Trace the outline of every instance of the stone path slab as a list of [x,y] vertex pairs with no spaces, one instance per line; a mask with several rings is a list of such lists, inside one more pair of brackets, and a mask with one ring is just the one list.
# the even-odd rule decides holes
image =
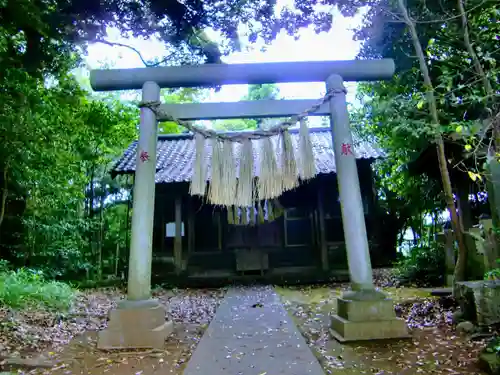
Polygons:
[[184,375],[275,375],[281,374],[292,375],[324,375],[323,370],[285,309],[272,287],[247,287],[230,289],[192,356],[185,370]]

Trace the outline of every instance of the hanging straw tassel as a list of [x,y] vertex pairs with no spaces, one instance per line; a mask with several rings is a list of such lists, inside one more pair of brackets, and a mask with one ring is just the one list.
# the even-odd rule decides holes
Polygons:
[[252,142],[249,138],[243,141],[240,152],[239,173],[236,195],[236,203],[243,206],[249,206],[253,204],[254,200],[253,171],[254,164]]
[[190,195],[195,195],[204,196],[206,191],[207,179],[207,164],[205,158],[205,144],[206,138],[201,134],[196,132],[195,137],[195,157],[193,169],[193,173],[190,186]]
[[235,204],[239,205],[238,202],[235,202],[236,194],[237,179],[233,148],[233,142],[229,141],[224,141],[222,148],[222,159],[220,160],[221,166],[221,180],[220,185],[218,188],[220,191],[220,196],[221,204],[228,206]]
[[254,204],[252,204],[252,206],[250,208],[250,224],[253,226],[255,226],[257,222],[257,214],[256,209]]
[[262,206],[260,202],[257,203],[258,209],[258,223],[260,224],[264,224],[265,220],[264,212]]
[[282,179],[277,164],[272,141],[270,137],[262,138],[262,153],[260,163],[260,171],[258,189],[259,199],[266,199],[278,196],[283,192],[282,183]]
[[282,132],[280,137],[281,147],[281,158],[282,180],[283,184],[282,187],[283,191],[290,190],[298,186],[298,181],[296,160],[295,159],[293,145],[290,133],[287,131]]
[[234,223],[235,225],[239,225],[241,221],[240,218],[241,220],[239,209],[237,206],[232,206],[234,218]]
[[241,214],[242,218],[241,222],[243,225],[247,225],[249,224],[248,211],[248,207],[241,207]]
[[267,203],[267,211],[268,221],[270,222],[275,220],[275,217],[274,208],[271,200],[268,200]]
[[315,161],[312,144],[309,132],[309,129],[304,118],[300,122],[299,138],[300,160],[300,168],[299,172],[301,180],[307,180],[316,177],[316,168]]
[[228,208],[227,206],[227,216],[228,224],[230,225],[234,225],[234,211],[232,207],[233,206],[229,206]]
[[211,178],[208,191],[208,199],[212,204],[216,205],[223,204],[223,197],[221,194],[222,174],[221,163],[223,155],[221,142],[217,139],[212,139],[212,148],[211,171]]
[[275,219],[280,217],[283,216],[284,212],[284,209],[278,199],[274,199],[273,201],[274,211],[274,215]]

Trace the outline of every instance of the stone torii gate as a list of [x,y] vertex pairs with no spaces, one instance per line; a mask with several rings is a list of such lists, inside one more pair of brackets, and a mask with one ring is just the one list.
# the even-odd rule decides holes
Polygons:
[[[365,221],[355,156],[351,153],[342,152],[343,145],[353,145],[343,81],[371,81],[389,79],[393,76],[395,69],[394,62],[389,59],[377,60],[328,61],[245,64],[210,64],[195,66],[100,70],[92,71],[90,77],[92,89],[99,91],[142,89],[142,102],[160,102],[160,88],[199,87],[232,84],[260,84],[286,82],[325,82],[327,89],[341,91],[312,114],[330,116],[342,216],[351,285],[351,290],[338,299],[338,313],[331,319],[331,334],[340,341],[407,337],[407,329],[404,321],[396,318],[392,301],[374,287]],[[166,338],[172,331],[173,322],[166,322],[164,309],[159,303],[151,298],[151,280],[152,246],[155,188],[157,132],[158,121],[165,120],[144,106],[141,110],[140,130],[136,162],[127,299],[111,312],[108,328],[100,332],[98,346],[102,348],[162,347]],[[285,117],[294,115],[315,104],[314,100],[263,100],[254,102],[183,104],[161,104],[159,112],[168,113],[177,118],[184,120],[232,118]]]

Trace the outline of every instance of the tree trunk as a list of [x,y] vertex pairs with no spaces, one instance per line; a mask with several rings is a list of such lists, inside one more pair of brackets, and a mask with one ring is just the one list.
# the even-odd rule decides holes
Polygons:
[[94,185],[95,169],[95,165],[92,165],[92,167],[90,177],[90,185],[89,200],[89,204],[88,209],[89,207],[88,215],[91,219],[94,215]]
[[[487,96],[486,103],[494,98],[495,93],[489,80],[471,43],[468,25],[467,14],[466,14],[463,0],[458,0],[457,3],[461,16],[461,22],[463,30],[463,38],[464,44],[472,60],[475,71],[480,76],[485,92]],[[491,172],[491,169],[498,166],[490,164],[497,164],[496,158],[490,156],[488,164],[487,173],[490,179],[489,187],[488,196],[492,210],[492,217],[495,225],[499,225],[500,210],[497,205],[495,199],[498,201],[498,196],[500,193],[500,185],[495,177]],[[493,137],[495,147],[495,151],[489,150],[488,154],[493,155],[500,150],[500,131],[498,128],[499,122],[495,123],[494,117],[495,117],[497,111],[493,107],[491,112],[493,115],[491,121]]]
[[417,232],[413,226],[411,228],[413,240],[413,245],[416,246],[418,245],[418,237]]
[[114,272],[115,278],[118,278],[119,263],[120,255],[120,246],[118,241],[116,245],[115,258],[115,268]]
[[[92,263],[95,262],[95,245],[94,212],[94,186],[95,166],[93,163],[91,167],[90,180],[90,188],[88,200],[89,201],[88,208],[88,219],[90,223],[90,226],[88,230],[88,250],[89,258]],[[94,268],[90,274],[94,274]],[[89,279],[89,274],[87,274],[87,279]]]
[[428,213],[428,214],[431,218],[430,230],[430,234],[431,242],[435,237],[436,232],[437,234],[437,225],[436,216],[436,212],[433,211]]
[[457,184],[456,195],[458,199],[459,213],[459,218],[464,232],[466,232],[473,227],[473,222],[470,203],[469,198],[469,187],[466,181],[461,181]]
[[380,212],[374,216],[373,220],[378,222],[377,229],[375,232],[375,242],[384,256],[384,260],[380,262],[388,265],[392,265],[397,259],[398,249],[402,244],[404,232],[402,229],[402,222],[397,217]]
[[454,281],[462,281],[465,279],[466,271],[467,249],[459,221],[453,195],[446,157],[443,138],[440,132],[440,124],[437,110],[437,106],[432,83],[429,71],[415,25],[409,14],[403,0],[398,0],[400,10],[409,29],[416,54],[418,58],[421,72],[423,76],[427,99],[433,124],[436,132],[435,139],[436,148],[446,204],[450,214],[452,227],[458,244],[459,251],[454,273]]
[[399,234],[398,247],[401,247],[403,245],[405,229],[402,229]]
[[[132,185],[130,182],[129,176],[127,176],[126,180],[128,191],[127,209],[126,216],[126,221],[125,244],[125,251],[123,255],[125,259],[128,259],[130,252],[130,228],[131,224],[130,213],[132,205],[133,193],[133,185],[135,181],[134,177],[132,177]],[[123,277],[125,280],[128,276],[128,261],[125,261],[122,270]]]
[[0,204],[0,229],[5,217],[6,208],[8,193],[8,166],[6,165],[3,172],[3,181],[4,183],[2,188],[2,192]]
[[97,237],[98,242],[97,247],[97,254],[98,258],[97,261],[98,268],[97,277],[100,282],[103,277],[103,259],[102,255],[103,245],[103,235],[104,227],[103,220],[104,200],[105,198],[103,188],[101,194],[99,213],[99,233]]

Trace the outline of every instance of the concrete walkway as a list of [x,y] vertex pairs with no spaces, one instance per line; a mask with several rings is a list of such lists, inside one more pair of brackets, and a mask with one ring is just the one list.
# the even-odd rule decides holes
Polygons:
[[271,287],[249,287],[230,289],[192,356],[185,370],[184,375],[274,375],[280,374],[293,375],[324,375],[323,370],[285,309],[278,296]]

